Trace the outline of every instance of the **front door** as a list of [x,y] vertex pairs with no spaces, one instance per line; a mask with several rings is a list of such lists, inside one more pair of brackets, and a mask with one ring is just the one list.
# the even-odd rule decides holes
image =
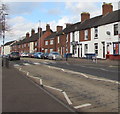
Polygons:
[[105,58],[105,42],[102,42],[103,46],[103,58]]

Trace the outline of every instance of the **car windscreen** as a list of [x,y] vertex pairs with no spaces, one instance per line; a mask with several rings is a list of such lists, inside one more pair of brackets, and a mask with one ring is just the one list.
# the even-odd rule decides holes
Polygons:
[[51,53],[55,55],[61,55],[58,53]]
[[19,55],[19,52],[13,52],[10,54],[15,55]]

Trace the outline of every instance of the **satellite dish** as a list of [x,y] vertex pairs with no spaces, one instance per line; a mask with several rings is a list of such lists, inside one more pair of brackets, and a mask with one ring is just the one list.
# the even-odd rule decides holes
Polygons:
[[110,35],[110,31],[107,31],[106,34],[109,35]]

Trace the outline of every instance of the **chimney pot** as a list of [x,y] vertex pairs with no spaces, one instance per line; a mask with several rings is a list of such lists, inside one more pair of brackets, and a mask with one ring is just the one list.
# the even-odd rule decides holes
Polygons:
[[29,32],[26,33],[26,38],[29,38]]
[[31,31],[31,36],[35,34],[35,30],[33,28]]
[[50,31],[50,25],[48,23],[46,26],[46,31]]
[[58,33],[60,31],[63,29],[63,26],[57,26],[56,28]]

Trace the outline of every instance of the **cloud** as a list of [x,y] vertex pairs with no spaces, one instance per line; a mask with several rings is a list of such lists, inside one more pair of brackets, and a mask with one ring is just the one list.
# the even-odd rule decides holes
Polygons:
[[61,10],[57,8],[56,9],[52,9],[48,10],[47,14],[48,13],[50,15],[60,15],[61,14]]
[[40,7],[40,3],[34,2],[11,2],[13,3],[10,2],[5,4],[8,6],[9,10],[9,14],[13,14],[16,15],[14,14],[19,15],[17,14],[21,15],[20,14],[26,15],[27,14],[31,14],[33,10],[37,7]]

